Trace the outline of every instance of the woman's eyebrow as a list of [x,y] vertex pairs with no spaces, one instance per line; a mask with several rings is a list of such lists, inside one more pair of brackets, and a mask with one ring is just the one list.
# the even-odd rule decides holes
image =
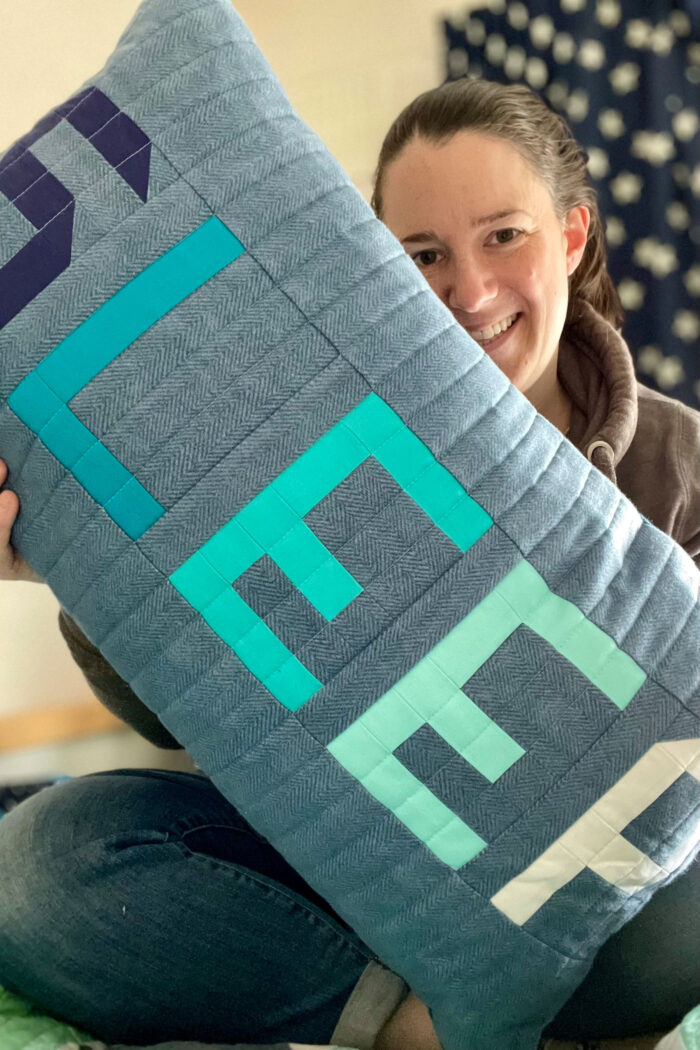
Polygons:
[[432,231],[424,231],[422,232],[414,233],[401,239],[401,243],[404,244],[411,242],[421,242],[425,241],[438,240],[437,234]]
[[472,227],[477,227],[489,224],[493,222],[513,215],[521,212],[521,209],[511,208],[504,209],[479,218],[473,219],[471,223]]

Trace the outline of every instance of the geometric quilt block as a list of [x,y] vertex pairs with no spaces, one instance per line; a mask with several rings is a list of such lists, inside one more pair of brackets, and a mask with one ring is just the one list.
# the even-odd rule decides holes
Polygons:
[[141,128],[97,88],[88,86],[40,120],[34,129],[5,154],[0,163],[0,191],[37,230],[36,234],[0,268],[0,329],[67,268],[71,261],[75,202],[73,194],[30,152],[30,148],[64,119],[94,147],[145,203],[148,194],[151,142]]
[[456,870],[466,865],[488,844],[396,758],[395,751],[423,726],[429,725],[465,760],[493,784],[525,754],[525,749],[468,697],[468,682],[514,632],[524,624],[545,640],[581,672],[620,710],[625,708],[647,679],[643,670],[573,604],[555,595],[528,561],[521,560],[481,602],[388,691],[328,745],[328,750],[362,785],[420,839],[441,860]]
[[668,878],[700,844],[700,820],[696,821],[695,833],[683,839],[680,855],[667,858],[665,865],[657,863],[623,835],[624,829],[648,809],[685,773],[700,783],[700,738],[657,743],[650,749],[560,837],[520,874],[511,880],[491,898],[492,903],[515,923],[521,925],[531,918],[554,893],[587,868],[628,895],[635,894]]
[[[445,1050],[534,1050],[542,1027],[586,973],[593,951],[697,844],[696,760],[673,749],[698,739],[698,577],[669,538],[661,535],[523,399],[438,300],[311,131],[299,121],[229,0],[144,0],[130,27],[90,86],[39,124],[0,160],[0,447],[23,507],[13,539],[23,556],[44,574],[69,615],[233,804],[430,1007]],[[522,927],[489,902],[516,880],[513,913],[536,909]],[[207,280],[209,235],[225,260],[241,249],[241,261]],[[646,751],[657,757],[642,766],[641,792],[616,786]],[[606,791],[615,820],[594,807]]]
[[266,554],[326,621],[332,620],[364,590],[308,526],[303,518],[372,456],[462,552],[469,548],[492,526],[492,520],[378,394],[370,393],[214,534],[169,577],[173,585],[272,694],[289,710],[298,710],[323,686],[233,588],[238,578]]
[[67,403],[143,333],[245,251],[241,243],[219,219],[211,217],[138,274],[72,331],[19,383],[8,399],[9,407],[75,477],[133,541],[139,539],[166,510],[79,420]]

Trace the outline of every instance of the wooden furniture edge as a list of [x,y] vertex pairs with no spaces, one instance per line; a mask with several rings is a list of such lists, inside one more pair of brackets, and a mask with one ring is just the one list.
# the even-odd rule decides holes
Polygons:
[[95,700],[49,705],[0,716],[0,754],[9,752],[50,745],[125,729],[125,724]]

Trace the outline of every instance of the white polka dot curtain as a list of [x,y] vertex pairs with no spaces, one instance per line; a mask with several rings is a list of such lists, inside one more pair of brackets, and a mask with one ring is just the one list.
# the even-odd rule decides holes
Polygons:
[[642,382],[700,408],[700,0],[671,3],[660,0],[493,0],[488,7],[445,22],[448,80],[468,75],[510,82],[524,82],[542,94],[568,121],[588,154],[590,175],[598,191],[606,227],[611,270],[627,314],[624,333],[632,349]]

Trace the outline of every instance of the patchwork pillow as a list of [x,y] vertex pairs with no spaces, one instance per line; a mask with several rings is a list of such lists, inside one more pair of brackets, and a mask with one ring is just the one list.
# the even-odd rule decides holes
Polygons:
[[540,1031],[585,975],[598,946],[689,861],[698,847],[700,790],[700,618],[697,571],[679,547],[658,532],[525,401],[451,317],[312,132],[299,120],[228,0],[145,0],[104,69],[9,150],[0,164],[0,448],[23,506],[14,541],[90,638],[233,803],[430,1006],[445,1050],[533,1050]]

